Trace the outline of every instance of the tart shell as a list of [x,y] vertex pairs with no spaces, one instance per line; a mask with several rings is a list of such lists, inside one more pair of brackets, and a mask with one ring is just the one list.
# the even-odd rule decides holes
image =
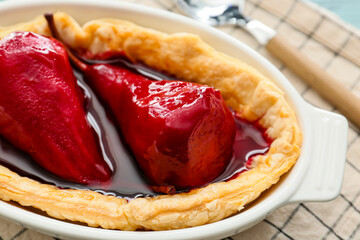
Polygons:
[[[0,198],[5,201],[15,201],[24,206],[30,206],[40,209],[55,218],[86,223],[90,226],[110,229],[133,230],[139,229],[162,230],[177,229],[197,226],[217,221],[232,215],[243,209],[245,205],[256,199],[260,194],[278,181],[280,177],[294,165],[300,154],[302,135],[294,112],[284,98],[284,93],[267,78],[256,70],[243,62],[216,51],[195,35],[184,33],[168,34],[142,27],[126,21],[111,19],[94,20],[82,26],[64,12],[54,14],[56,25],[62,40],[72,48],[81,52],[85,51],[91,56],[98,56],[102,54],[112,52],[116,53],[123,52],[134,62],[141,62],[156,70],[163,71],[184,80],[212,86],[219,89],[228,106],[235,110],[241,117],[251,122],[256,121],[265,129],[267,136],[273,140],[269,150],[266,154],[255,157],[250,170],[242,173],[235,179],[225,182],[214,183],[202,188],[192,190],[186,193],[134,199],[130,201],[85,190],[64,190],[20,176],[0,165]],[[46,20],[41,16],[31,21],[8,27],[0,28],[0,39],[14,31],[29,31],[48,36],[50,35]]]

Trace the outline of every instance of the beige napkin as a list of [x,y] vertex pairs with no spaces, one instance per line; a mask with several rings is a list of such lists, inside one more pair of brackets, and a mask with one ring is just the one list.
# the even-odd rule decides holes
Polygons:
[[[246,7],[247,15],[262,21],[279,32],[287,36],[289,40],[303,52],[323,67],[332,75],[360,96],[360,31],[344,22],[329,12],[307,2],[295,0],[248,0]],[[339,197],[331,202],[290,204],[275,211],[264,221],[248,230],[228,238],[237,240],[244,239],[248,240],[285,239],[360,239],[360,144],[359,129],[351,126],[349,132],[348,151],[343,188]],[[219,29],[231,35],[255,49],[269,60],[283,72],[306,100],[315,105],[328,110],[337,111],[332,106],[318,96],[318,94],[314,91],[255,42],[253,38],[239,28],[231,26],[227,27],[220,27]],[[34,239],[39,240],[52,238],[22,227],[6,220],[0,220],[0,240],[17,239]],[[179,12],[171,0],[127,0],[127,2],[134,2],[175,12]]]

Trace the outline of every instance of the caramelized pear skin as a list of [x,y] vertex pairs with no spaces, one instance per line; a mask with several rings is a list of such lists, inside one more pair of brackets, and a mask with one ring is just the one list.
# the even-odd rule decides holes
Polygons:
[[54,39],[45,37],[29,32],[15,32],[0,40],[0,135],[17,147],[27,153],[41,166],[53,174],[66,180],[83,184],[88,184],[108,181],[111,177],[112,173],[109,166],[102,157],[96,137],[86,119],[83,96],[76,84],[76,80],[66,52],[61,43]]

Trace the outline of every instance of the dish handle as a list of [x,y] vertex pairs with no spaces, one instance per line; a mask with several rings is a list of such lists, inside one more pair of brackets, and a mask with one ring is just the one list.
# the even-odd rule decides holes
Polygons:
[[339,194],[341,189],[346,159],[347,144],[348,124],[346,118],[341,115],[310,106],[309,109],[309,119],[311,128],[309,132],[313,140],[313,144],[309,155],[311,161],[304,179],[294,194],[290,198],[288,203],[312,201],[328,201],[336,198]]

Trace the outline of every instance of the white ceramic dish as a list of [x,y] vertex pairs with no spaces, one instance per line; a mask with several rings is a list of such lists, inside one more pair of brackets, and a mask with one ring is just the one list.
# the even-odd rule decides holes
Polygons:
[[269,62],[260,55],[239,41],[213,28],[204,25],[188,18],[164,11],[138,5],[106,0],[99,1],[79,0],[62,0],[58,1],[6,1],[0,3],[0,23],[4,26],[32,19],[35,16],[46,12],[65,11],[81,23],[98,18],[108,17],[125,19],[146,27],[150,27],[165,32],[188,32],[198,34],[203,40],[217,49],[229,55],[247,62],[272,79],[279,87],[285,91],[287,99],[295,110],[300,123],[304,138],[301,155],[293,169],[275,186],[262,197],[241,213],[218,222],[188,229],[155,232],[143,231],[130,232],[87,227],[65,222],[40,215],[0,201],[0,216],[19,223],[29,228],[60,238],[84,239],[217,239],[238,233],[254,225],[262,220],[275,209],[288,203],[308,201],[324,201],[333,199],[338,195],[341,189],[347,144],[347,133],[348,125],[346,119],[340,115],[318,109],[305,102],[285,77]]

